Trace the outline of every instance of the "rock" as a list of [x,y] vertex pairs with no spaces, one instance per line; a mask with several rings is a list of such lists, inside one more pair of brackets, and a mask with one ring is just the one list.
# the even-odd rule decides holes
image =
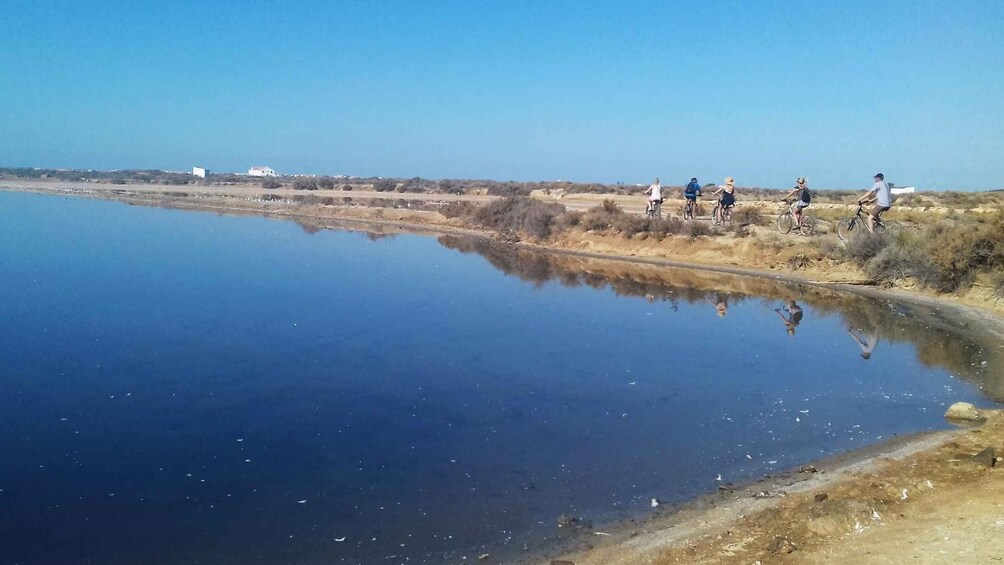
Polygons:
[[956,402],[949,407],[945,414],[945,418],[957,420],[969,421],[973,421],[982,419],[979,412],[975,406],[966,402]]
[[995,451],[993,447],[987,447],[972,457],[972,460],[982,466],[993,467],[996,463]]
[[774,540],[769,547],[772,552],[779,553],[789,554],[793,552],[797,549],[791,541],[784,537],[778,536]]
[[557,523],[559,527],[567,527],[573,525],[578,522],[577,518],[569,514],[563,514],[558,517]]
[[828,498],[828,494],[826,493],[822,493],[815,495],[814,500],[818,503],[826,501]]
[[574,565],[576,564],[572,561],[566,560],[551,560],[549,565]]
[[815,473],[818,471],[817,470],[814,466],[810,465],[804,465],[798,469],[799,474],[800,473]]

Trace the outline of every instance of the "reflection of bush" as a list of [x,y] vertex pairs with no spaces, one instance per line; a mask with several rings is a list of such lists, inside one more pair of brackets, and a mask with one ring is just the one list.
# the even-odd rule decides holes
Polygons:
[[839,314],[845,326],[874,330],[882,340],[914,343],[919,360],[928,365],[940,367],[984,386],[993,399],[1004,399],[1004,379],[996,379],[978,363],[995,353],[991,350],[985,350],[974,340],[958,333],[958,325],[935,310],[919,306],[891,305],[886,301],[794,283],[780,283],[762,278],[680,269],[669,269],[625,271],[622,263],[535,252],[509,245],[501,245],[482,239],[444,236],[439,238],[440,245],[465,253],[478,253],[498,270],[539,286],[553,281],[568,287],[586,286],[599,289],[609,288],[618,295],[649,298],[668,303],[674,310],[678,302],[712,305],[723,299],[733,306],[747,300],[758,299],[773,302],[794,299],[810,306],[817,314]]

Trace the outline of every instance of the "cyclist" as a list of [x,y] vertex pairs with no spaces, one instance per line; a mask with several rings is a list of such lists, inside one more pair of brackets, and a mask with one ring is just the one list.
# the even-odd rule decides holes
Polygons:
[[696,214],[696,200],[701,194],[700,185],[694,176],[686,186],[684,192],[684,196],[686,201],[685,205],[690,206],[693,211],[692,216]]
[[874,226],[876,221],[882,213],[889,210],[892,204],[891,191],[887,183],[885,183],[883,173],[877,173],[873,178],[875,182],[872,188],[857,201],[860,205],[869,202],[874,202],[867,218],[866,227],[870,233],[874,233]]
[[720,223],[724,221],[724,212],[725,208],[733,206],[735,203],[735,198],[734,194],[735,190],[734,183],[734,178],[730,177],[726,177],[724,185],[720,186],[713,196],[719,197],[719,205],[716,213],[717,215],[717,219]]
[[796,181],[796,185],[790,192],[785,195],[784,199],[786,202],[790,199],[795,198],[791,208],[797,228],[801,226],[802,215],[805,208],[809,207],[811,198],[805,177],[799,177]]
[[646,214],[653,212],[656,208],[656,204],[661,204],[663,200],[662,189],[659,178],[655,178],[653,184],[645,190],[645,194],[649,195],[648,198],[645,210]]

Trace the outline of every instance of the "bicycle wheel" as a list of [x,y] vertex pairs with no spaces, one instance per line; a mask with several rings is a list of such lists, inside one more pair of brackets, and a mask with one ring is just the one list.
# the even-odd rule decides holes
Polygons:
[[811,236],[814,231],[815,223],[813,219],[803,213],[800,228],[800,233],[805,236]]
[[693,219],[694,217],[693,205],[689,202],[684,205],[683,210],[683,215],[684,219]]
[[718,213],[719,211],[719,207],[717,204],[712,211],[711,216],[711,221],[713,226],[717,226],[720,222]]
[[846,219],[838,222],[836,231],[839,239],[846,242],[857,230],[858,226],[856,224],[855,217],[850,219]]
[[793,218],[791,212],[784,212],[777,217],[777,228],[781,234],[788,234],[791,230],[793,226]]
[[731,206],[723,209],[723,213],[722,215],[724,223],[729,224],[731,223],[732,219],[732,217]]
[[890,221],[884,221],[880,224],[885,230],[886,232],[894,235],[899,233],[903,231],[904,229],[903,225],[897,221],[892,220]]

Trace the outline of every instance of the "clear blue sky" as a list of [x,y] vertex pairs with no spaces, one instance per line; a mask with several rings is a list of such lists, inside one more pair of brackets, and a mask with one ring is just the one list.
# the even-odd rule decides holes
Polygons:
[[1004,1],[727,2],[703,0],[671,2],[492,1],[422,2],[52,2],[5,0],[0,25],[0,166],[185,169],[196,163],[220,171],[239,171],[260,163],[284,172],[422,177],[645,182],[658,175],[667,183],[682,183],[695,174],[705,183],[733,175],[739,185],[786,186],[802,174],[816,187],[865,187],[880,169],[894,182],[928,188],[999,188],[1004,182]]

